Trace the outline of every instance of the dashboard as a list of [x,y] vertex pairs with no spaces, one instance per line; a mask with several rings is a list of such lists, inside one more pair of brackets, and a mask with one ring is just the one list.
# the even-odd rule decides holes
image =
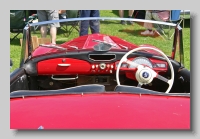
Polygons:
[[[53,75],[78,74],[88,74],[86,75],[93,74],[115,74],[119,61],[119,60],[112,62],[114,61],[108,60],[102,60],[103,56],[102,58],[91,62],[84,60],[72,58],[55,58],[41,61],[37,63],[37,69],[38,75],[50,75],[55,74]],[[140,56],[139,57],[135,57],[129,58],[127,59],[129,60],[138,64],[139,64],[150,67],[151,68],[157,72],[163,72],[167,71],[167,69],[168,65],[166,61],[164,61],[152,58],[148,58]],[[133,69],[133,70],[137,68],[133,66],[126,63],[122,63],[120,69],[129,72]],[[114,58],[111,56],[109,56],[110,59]]]

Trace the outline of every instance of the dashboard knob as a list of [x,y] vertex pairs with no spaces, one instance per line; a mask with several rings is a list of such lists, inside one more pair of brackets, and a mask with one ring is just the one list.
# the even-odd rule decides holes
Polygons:
[[114,68],[113,64],[112,66],[111,64],[111,68]]
[[103,70],[106,68],[106,64],[104,63],[100,63],[100,69]]
[[92,65],[92,69],[95,69],[95,65]]

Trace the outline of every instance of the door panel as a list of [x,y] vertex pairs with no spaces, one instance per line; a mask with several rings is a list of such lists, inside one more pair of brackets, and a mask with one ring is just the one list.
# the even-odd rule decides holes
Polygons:
[[18,68],[20,69],[17,69],[10,74],[10,92],[12,92],[18,90],[26,90],[30,89],[28,87],[27,75],[25,74],[25,70],[22,68]]

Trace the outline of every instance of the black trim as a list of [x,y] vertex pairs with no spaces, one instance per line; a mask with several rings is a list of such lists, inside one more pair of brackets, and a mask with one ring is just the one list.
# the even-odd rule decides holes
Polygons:
[[10,92],[12,92],[18,90],[27,90],[29,89],[28,84],[27,75],[25,73],[24,69],[20,68],[18,69],[17,69],[13,72],[10,74]]
[[93,92],[105,92],[105,86],[103,85],[95,84],[92,84],[88,85],[84,85],[68,88],[56,90],[38,90],[40,91],[32,90],[20,90],[10,93],[10,98],[22,97],[27,96],[25,97],[30,96],[36,96],[53,95],[70,94],[75,93],[75,92],[79,94],[83,93],[84,91],[84,93]]
[[111,91],[107,92],[105,90],[105,86],[96,84],[92,84],[90,85],[85,85],[69,88],[57,90],[46,90],[42,91],[26,90],[21,90],[10,93],[10,98],[17,98],[22,97],[22,98],[26,97],[37,96],[43,96],[58,95],[69,94],[67,95],[78,94],[83,94],[81,95],[88,94],[96,94],[98,91],[98,93],[107,94],[136,94],[140,95],[145,94],[151,95],[170,96],[176,96],[189,97],[190,99],[190,93],[170,93],[158,92],[136,87],[132,86],[123,86],[125,85],[116,86],[115,91]]
[[117,92],[125,92],[137,94],[153,94],[158,95],[173,96],[183,96],[190,97],[190,94],[188,93],[171,93],[159,92],[146,89],[138,87],[133,86],[120,85],[116,86],[116,87],[114,91]]
[[23,68],[19,68],[15,70],[10,74],[10,85],[14,83],[16,80],[18,78],[24,75],[25,75],[25,70]]

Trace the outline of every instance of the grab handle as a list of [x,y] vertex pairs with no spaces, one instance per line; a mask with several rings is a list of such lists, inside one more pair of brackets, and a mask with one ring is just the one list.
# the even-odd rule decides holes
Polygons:
[[78,75],[77,74],[75,78],[55,78],[53,74],[51,78],[54,80],[74,80],[78,79]]
[[67,67],[71,66],[71,64],[58,64],[58,66]]

